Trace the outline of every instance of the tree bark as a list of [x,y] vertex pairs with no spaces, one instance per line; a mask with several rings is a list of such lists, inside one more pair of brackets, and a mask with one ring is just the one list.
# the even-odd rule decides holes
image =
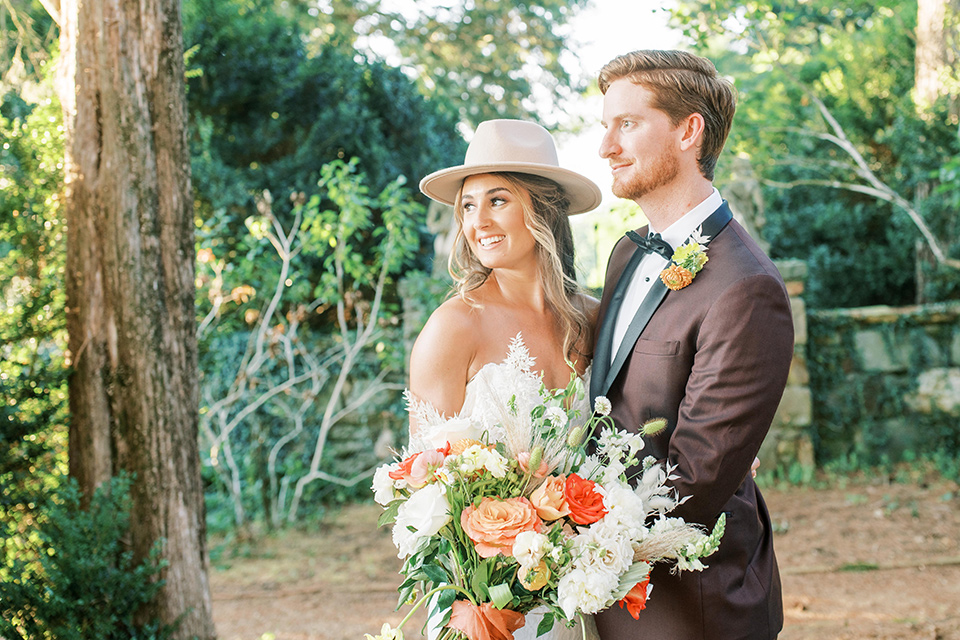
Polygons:
[[67,132],[65,205],[68,225],[68,327],[74,372],[69,383],[71,412],[70,471],[86,492],[120,470],[134,474],[131,537],[136,558],[145,558],[154,542],[162,538],[165,586],[141,616],[171,623],[181,618],[177,637],[215,638],[207,573],[204,506],[198,454],[198,383],[194,301],[194,234],[186,117],[180,0],[63,0],[61,7],[61,89]]
[[[958,43],[955,31],[957,13],[960,8],[960,0],[918,0],[918,17],[915,62],[915,98],[918,108],[924,111],[929,109],[945,92],[945,74],[950,73],[957,63],[955,47]],[[951,98],[950,112],[955,115],[957,108],[956,95]]]

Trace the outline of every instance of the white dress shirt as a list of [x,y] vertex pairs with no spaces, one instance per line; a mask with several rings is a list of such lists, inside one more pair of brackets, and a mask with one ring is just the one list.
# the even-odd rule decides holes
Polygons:
[[[661,271],[667,267],[669,261],[661,255],[652,252],[646,254],[641,260],[625,293],[624,300],[619,310],[614,329],[611,353],[611,363],[615,359],[627,330],[642,302],[653,286]],[[660,233],[662,238],[675,249],[684,243],[723,202],[718,190],[714,188],[711,194],[703,201]],[[658,231],[650,225],[650,232]],[[614,287],[616,283],[606,283]]]

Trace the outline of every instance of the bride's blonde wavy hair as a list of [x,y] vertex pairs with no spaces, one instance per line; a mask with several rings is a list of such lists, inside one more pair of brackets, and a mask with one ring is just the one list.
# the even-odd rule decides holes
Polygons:
[[[554,181],[530,174],[507,172],[495,172],[490,174],[501,178],[507,183],[507,188],[522,204],[525,225],[536,240],[535,255],[548,306],[553,312],[564,336],[563,352],[569,361],[576,362],[578,356],[591,357],[592,337],[590,324],[577,296],[582,290],[575,278],[573,235],[568,217],[569,201],[562,187]],[[456,197],[454,209],[457,222],[457,233],[449,260],[449,271],[455,282],[455,293],[467,304],[476,307],[481,306],[471,294],[489,278],[491,270],[483,266],[470,248],[463,230],[462,186]],[[524,191],[530,195],[530,202],[521,196]]]

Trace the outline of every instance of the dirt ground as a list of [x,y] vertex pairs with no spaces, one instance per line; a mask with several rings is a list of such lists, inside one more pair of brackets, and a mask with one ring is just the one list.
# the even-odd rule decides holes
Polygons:
[[[780,640],[813,639],[960,640],[960,489],[956,483],[914,475],[906,478],[835,479],[822,488],[762,486],[775,524],[775,543],[783,581],[785,624]],[[380,509],[373,504],[348,507],[332,515],[320,533],[289,532],[260,539],[238,548],[243,553],[223,554],[211,574],[215,619],[221,640],[362,640],[364,633],[377,634],[383,622],[398,623],[410,608],[394,611],[399,564],[387,529],[375,528]],[[420,613],[403,628],[408,638],[419,637]]]

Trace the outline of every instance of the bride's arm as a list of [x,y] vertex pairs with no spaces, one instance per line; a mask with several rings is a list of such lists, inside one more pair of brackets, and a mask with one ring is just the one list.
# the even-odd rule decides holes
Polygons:
[[[463,404],[469,369],[476,352],[476,329],[473,311],[457,299],[452,299],[443,304],[433,313],[416,340],[411,352],[409,390],[417,400],[429,403],[441,415],[452,416],[460,410]],[[416,434],[418,427],[415,418],[411,413],[411,434]]]

